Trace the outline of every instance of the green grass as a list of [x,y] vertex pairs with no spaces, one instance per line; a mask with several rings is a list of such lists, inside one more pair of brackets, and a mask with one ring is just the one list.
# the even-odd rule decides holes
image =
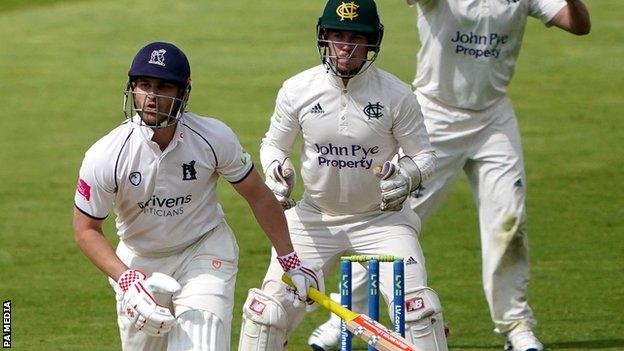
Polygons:
[[[73,243],[71,216],[75,179],[85,149],[121,121],[121,94],[130,60],[139,47],[151,40],[171,40],[185,50],[191,60],[194,84],[190,107],[195,112],[221,118],[237,132],[244,147],[258,160],[258,143],[267,126],[277,90],[284,79],[318,62],[314,41],[314,26],[324,1],[130,1],[22,1],[0,0],[0,92],[4,110],[0,132],[0,298],[13,300],[12,331],[13,347],[18,350],[119,350],[113,296],[104,276],[87,261]],[[619,0],[586,0],[594,22],[591,35],[578,38],[530,20],[515,78],[510,91],[521,124],[529,184],[528,207],[532,265],[530,300],[539,323],[537,331],[550,350],[624,350],[622,307],[624,303],[624,209],[623,182],[624,99],[622,95],[624,44],[623,3]],[[480,284],[480,253],[475,212],[466,182],[462,176],[445,204],[424,228],[422,238],[431,284],[439,291],[453,332],[449,347],[464,350],[499,350],[502,342],[494,334]],[[241,306],[248,288],[258,286],[266,268],[269,246],[242,200],[224,183],[218,193],[242,249],[232,339],[237,344]],[[413,12],[396,0],[379,1],[386,32],[378,65],[409,81],[413,74],[417,43]],[[327,317],[319,310],[306,319],[291,337],[290,350],[306,350],[305,341],[312,328]],[[117,242],[110,220],[106,226],[111,243]],[[328,278],[328,286],[334,286],[334,276]]]

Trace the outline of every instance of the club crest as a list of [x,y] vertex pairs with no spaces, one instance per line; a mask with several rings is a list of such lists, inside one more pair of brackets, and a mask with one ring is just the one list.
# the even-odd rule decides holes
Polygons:
[[372,119],[378,119],[382,117],[383,117],[383,112],[384,106],[379,103],[381,102],[377,102],[374,104],[370,102],[369,102],[367,106],[363,109],[364,114],[367,115],[369,120]]
[[357,9],[359,6],[353,1],[347,3],[343,2],[336,8],[336,12],[339,17],[342,22],[346,19],[353,21],[357,16],[358,18]]
[[162,66],[166,66],[165,63],[165,59],[164,54],[165,56],[166,50],[164,49],[160,49],[158,50],[153,50],[151,54],[150,59],[148,63]]
[[195,165],[195,161],[194,160],[186,164],[182,164],[182,170],[183,176],[182,180],[196,180],[197,178],[197,172],[194,166]]

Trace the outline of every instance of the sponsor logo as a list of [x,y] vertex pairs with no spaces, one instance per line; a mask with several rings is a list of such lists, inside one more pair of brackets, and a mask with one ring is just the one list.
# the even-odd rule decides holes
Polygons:
[[341,276],[341,284],[340,282],[341,295],[345,296],[350,295],[351,295],[351,286],[350,282],[351,280],[349,276],[345,274]]
[[141,178],[142,180],[141,173],[139,172],[131,172],[129,176],[129,180],[132,185],[137,186],[141,183]]
[[347,3],[343,2],[336,9],[336,13],[340,18],[341,21],[344,21],[346,19],[353,21],[357,16],[358,18],[357,9],[359,6],[353,1]]
[[369,296],[374,296],[378,295],[378,278],[379,280],[378,274],[374,273],[370,273],[372,274],[369,274],[369,281],[368,292]]
[[381,102],[377,102],[374,104],[368,101],[368,105],[363,109],[363,112],[367,115],[369,120],[372,119],[378,119],[382,117],[383,117],[383,110],[384,106],[379,103]]
[[424,192],[426,188],[421,184],[418,188],[411,193],[410,196],[417,199],[422,197]]
[[521,2],[519,1],[521,0],[507,0],[507,4],[510,5],[517,3]]
[[401,322],[401,318],[403,314],[402,306],[399,304],[400,305],[395,305],[394,308],[395,311],[393,315],[394,315],[394,325],[400,325],[399,323]]
[[85,180],[79,179],[77,183],[77,192],[80,194],[88,201],[90,200],[90,192],[91,188]]
[[250,305],[250,310],[258,314],[258,315],[262,315],[266,306],[266,304],[257,300],[255,297],[251,302]]
[[330,143],[326,145],[315,144],[315,148],[318,155],[317,158],[319,166],[335,167],[340,169],[345,168],[358,169],[356,168],[367,169],[371,169],[374,160],[373,156],[379,153],[379,146],[368,147],[355,144],[343,146]]
[[411,312],[419,310],[425,307],[424,301],[421,297],[417,297],[405,301],[406,308],[407,312]]
[[150,59],[148,63],[162,66],[166,66],[165,62],[165,58],[164,56],[167,50],[163,49],[158,49],[160,50],[153,50],[151,54]]
[[167,217],[180,215],[184,213],[184,205],[190,203],[192,199],[192,195],[190,193],[189,195],[169,198],[161,198],[155,195],[153,195],[148,201],[136,203],[143,214],[149,214],[161,217]]
[[248,153],[244,150],[242,150],[241,158],[241,162],[243,165],[247,165],[247,163],[251,161],[251,157],[249,153]]
[[406,266],[409,265],[417,264],[418,263],[411,255],[406,262]]
[[395,276],[394,281],[394,294],[397,296],[402,296],[403,294],[403,280],[404,278],[399,276]]
[[498,33],[489,33],[486,35],[482,35],[471,32],[467,33],[457,31],[450,41],[456,45],[455,49],[455,53],[476,58],[486,57],[491,57],[498,58],[502,50],[501,47],[507,43],[509,39],[509,35],[502,35]]
[[3,301],[3,339],[2,343],[4,348],[11,348],[12,343],[11,336],[11,313],[12,315],[11,308],[11,300]]
[[194,166],[196,162],[196,161],[193,160],[187,164],[182,164],[182,168],[183,176],[182,180],[196,180],[197,171],[196,171]]
[[273,114],[272,118],[274,118],[277,123],[280,124],[282,123],[283,117],[276,109]]
[[318,103],[312,107],[310,111],[310,113],[315,114],[321,114],[325,112],[320,104],[321,103]]

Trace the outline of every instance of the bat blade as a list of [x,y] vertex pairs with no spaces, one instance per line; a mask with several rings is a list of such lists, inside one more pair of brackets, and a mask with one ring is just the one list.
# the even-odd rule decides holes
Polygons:
[[[402,337],[366,315],[356,313],[344,307],[332,300],[330,298],[314,288],[310,287],[309,292],[309,297],[314,301],[327,310],[337,315],[345,322],[347,329],[359,338],[381,351],[423,351],[417,348]],[[292,282],[287,275],[283,275],[282,280],[287,284],[292,286]]]
[[364,314],[360,314],[355,318],[346,322],[347,329],[370,345],[375,347],[379,351],[420,351],[399,335],[394,333],[378,322]]

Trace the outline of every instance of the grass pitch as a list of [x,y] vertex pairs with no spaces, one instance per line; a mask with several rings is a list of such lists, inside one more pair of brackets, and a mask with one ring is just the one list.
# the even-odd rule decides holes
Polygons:
[[[19,350],[119,350],[113,296],[104,276],[89,263],[73,243],[71,215],[75,181],[84,150],[122,120],[121,105],[126,70],[136,50],[151,40],[175,41],[189,56],[194,74],[190,110],[222,119],[236,131],[244,147],[254,156],[257,164],[259,140],[267,128],[276,93],[284,79],[318,62],[314,28],[324,1],[130,1],[27,1],[3,0],[0,4],[0,86],[4,113],[0,137],[0,298],[12,301],[12,348]],[[530,301],[539,322],[537,331],[549,350],[624,350],[622,307],[624,303],[624,209],[623,182],[624,99],[622,95],[624,44],[623,2],[616,0],[586,0],[593,22],[592,34],[579,38],[530,20],[510,94],[521,124],[529,185],[528,208],[532,266]],[[453,335],[448,343],[453,350],[500,350],[503,341],[494,336],[480,282],[480,253],[475,209],[463,177],[438,213],[424,226],[422,237],[431,285],[439,291]],[[235,350],[239,333],[241,308],[247,289],[260,284],[268,260],[269,246],[244,203],[227,184],[220,185],[219,196],[242,249],[232,339]],[[414,72],[417,43],[415,13],[398,0],[380,0],[379,5],[386,31],[378,65],[409,82]],[[291,337],[289,350],[305,350],[308,333],[327,316],[320,310],[310,315]],[[111,220],[106,225],[110,242],[117,242]],[[335,287],[333,275],[326,285]]]

